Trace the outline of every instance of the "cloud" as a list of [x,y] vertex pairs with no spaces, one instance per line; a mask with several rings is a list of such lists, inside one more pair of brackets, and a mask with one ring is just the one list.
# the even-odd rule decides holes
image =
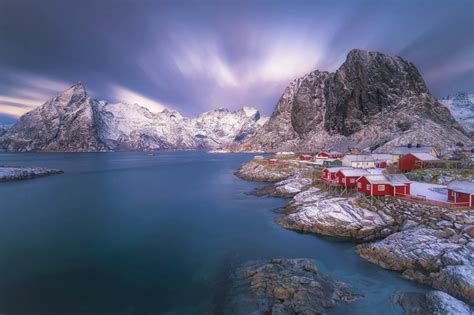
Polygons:
[[18,117],[45,103],[49,99],[56,95],[70,86],[68,83],[60,81],[54,80],[50,78],[26,72],[18,71],[10,71],[8,75],[9,83],[4,91],[0,91],[0,114],[6,114],[12,116]]
[[164,104],[160,102],[147,97],[143,95],[118,85],[113,85],[111,88],[114,98],[119,101],[130,104],[138,104],[147,108],[153,112],[160,112],[167,108]]

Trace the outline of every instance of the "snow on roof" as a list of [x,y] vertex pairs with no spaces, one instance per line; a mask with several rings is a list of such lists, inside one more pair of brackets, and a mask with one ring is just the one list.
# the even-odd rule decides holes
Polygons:
[[366,169],[367,172],[371,174],[383,174],[384,169],[382,168],[372,168],[370,169]]
[[344,169],[339,171],[346,177],[350,177],[361,176],[370,174],[369,172],[363,169]]
[[390,181],[391,184],[396,186],[397,185],[405,185],[406,183],[410,183],[410,181],[405,175],[401,174],[394,174],[392,175],[386,175],[386,176]]
[[418,159],[422,161],[434,161],[439,160],[438,158],[428,153],[409,153],[414,156]]
[[364,177],[372,184],[389,184],[390,182],[388,178],[384,175],[380,174],[372,174],[368,175],[364,175],[363,177]]
[[338,151],[332,150],[328,150],[330,151],[322,151],[317,154],[319,154],[323,153],[330,154],[334,154],[339,155],[344,154]]
[[454,181],[448,185],[448,189],[455,190],[453,191],[469,194],[474,194],[474,182],[455,180],[457,181]]
[[394,186],[402,186],[410,182],[406,176],[402,174],[387,175],[379,174],[371,174],[370,175],[366,175],[362,176],[364,177],[372,184],[388,184]]
[[353,169],[350,167],[330,167],[326,169],[328,170],[328,171],[332,173],[337,172],[341,170],[348,169]]
[[394,158],[395,157],[391,154],[372,154],[372,157],[377,160],[393,160]]
[[411,153],[431,153],[434,148],[430,146],[422,146],[418,147],[414,146],[410,147],[406,146],[398,146],[400,147],[395,147],[395,148],[392,153],[396,155],[401,155]]
[[343,159],[346,161],[355,162],[360,162],[375,161],[375,159],[371,156],[373,155],[359,155],[355,154],[357,155],[345,155]]

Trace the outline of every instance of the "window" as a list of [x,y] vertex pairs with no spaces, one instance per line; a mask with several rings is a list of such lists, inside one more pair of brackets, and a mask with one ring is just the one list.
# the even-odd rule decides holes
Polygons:
[[452,197],[455,197],[455,193],[456,194],[453,190],[451,193]]
[[383,185],[378,185],[378,191],[385,191],[385,186]]
[[369,190],[371,190],[371,185],[369,184],[368,183],[366,189]]
[[359,182],[358,181],[357,186],[358,188],[362,188],[362,184]]
[[350,181],[350,183],[355,183],[355,179],[353,178],[351,178]]
[[346,178],[342,178],[342,183],[346,183]]

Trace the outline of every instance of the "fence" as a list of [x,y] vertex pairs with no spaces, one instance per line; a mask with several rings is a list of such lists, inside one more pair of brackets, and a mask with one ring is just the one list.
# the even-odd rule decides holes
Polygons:
[[431,205],[449,208],[466,208],[470,207],[469,202],[460,202],[456,203],[433,200],[417,196],[411,195],[396,194],[395,196],[399,198],[414,201]]

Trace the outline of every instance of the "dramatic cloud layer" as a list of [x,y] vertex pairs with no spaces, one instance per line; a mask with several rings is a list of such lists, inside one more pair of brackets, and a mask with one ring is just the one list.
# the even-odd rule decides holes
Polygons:
[[75,82],[83,81],[91,95],[114,102],[119,101],[143,104],[156,111],[166,107],[174,108],[189,116],[220,106],[235,108],[245,105],[255,106],[267,114],[271,113],[285,86],[293,79],[315,69],[334,71],[343,61],[348,51],[353,48],[376,50],[401,56],[415,63],[425,78],[432,92],[437,96],[443,96],[459,89],[474,93],[474,41],[473,2],[469,0],[447,1],[285,1],[233,1],[225,2],[201,1],[138,1],[112,0],[108,1],[30,0],[2,0],[0,4],[0,122],[11,122],[18,116],[40,104]]

